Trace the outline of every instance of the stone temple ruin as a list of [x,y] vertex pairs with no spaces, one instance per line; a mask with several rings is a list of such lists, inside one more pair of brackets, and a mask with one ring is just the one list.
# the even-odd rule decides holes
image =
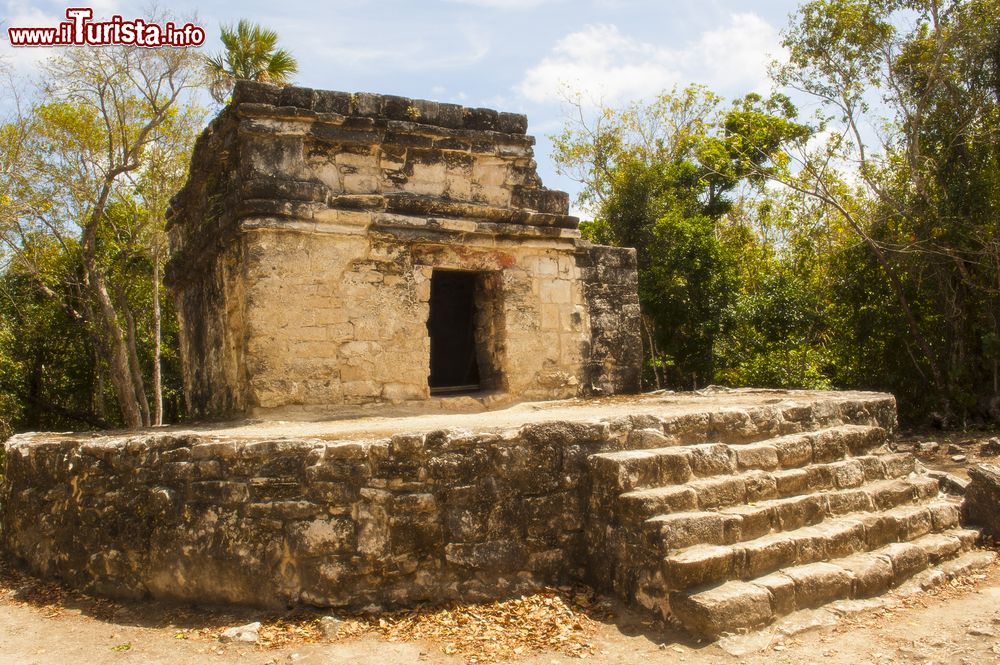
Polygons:
[[525,116],[396,97],[240,84],[230,107],[211,124],[196,146],[190,180],[174,200],[169,226],[172,254],[168,272],[181,322],[186,391],[191,412],[198,417],[322,410],[372,403],[419,403],[434,396],[478,392],[495,404],[506,399],[545,399],[638,392],[640,363],[639,318],[634,251],[582,242],[565,193],[544,189],[537,175]]
[[247,422],[127,433],[18,435],[8,442],[0,504],[3,547],[37,572],[101,594],[264,606],[391,607],[455,599],[486,600],[580,580],[709,637],[757,628],[793,611],[879,595],[906,581],[927,585],[987,564],[993,555],[973,548],[980,531],[961,523],[960,499],[946,494],[909,453],[894,453],[895,400],[880,393],[747,390],[635,395],[640,362],[634,254],[581,242],[563,196],[539,184],[522,116],[398,98],[244,84],[198,142],[189,183],[175,200],[170,278],[182,320],[186,391],[192,412],[198,416],[351,415],[309,422]]

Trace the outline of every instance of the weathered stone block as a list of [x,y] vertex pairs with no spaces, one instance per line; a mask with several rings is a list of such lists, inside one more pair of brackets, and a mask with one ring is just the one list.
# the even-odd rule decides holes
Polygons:
[[695,475],[702,477],[733,474],[737,471],[729,455],[729,450],[727,446],[720,444],[705,444],[686,447],[692,469]]
[[300,483],[279,478],[264,478],[251,478],[249,484],[250,494],[254,501],[261,502],[266,502],[293,499],[298,498],[304,494],[305,490]]
[[848,448],[839,431],[835,430],[828,430],[818,432],[811,437],[813,448],[813,461],[818,463],[827,462],[832,462],[843,459],[848,452]]
[[965,519],[974,524],[982,526],[986,533],[996,538],[1000,538],[1000,510],[996,510],[1000,503],[1000,467],[988,464],[980,464],[970,467],[969,472],[970,482],[967,488],[961,510]]
[[926,552],[921,548],[911,543],[892,543],[878,551],[878,554],[886,558],[891,562],[893,570],[894,584],[900,584],[914,574],[926,568],[929,560]]
[[618,500],[618,513],[623,521],[638,521],[657,514],[695,510],[697,506],[697,494],[694,489],[685,485],[673,485],[664,487],[647,490],[639,490],[621,495]]
[[346,115],[350,113],[351,96],[348,93],[340,92],[316,90],[313,102],[313,107],[315,111],[322,113],[334,113],[342,115]]
[[215,481],[196,481],[189,485],[188,501],[196,503],[207,503],[223,505],[239,504],[248,501],[250,497],[250,493],[246,484],[239,482]]
[[778,455],[780,466],[784,468],[794,468],[813,462],[813,451],[811,435],[796,435],[784,437],[774,444]]
[[915,467],[915,458],[909,454],[895,454],[881,456],[880,459],[884,466],[887,478],[899,478],[905,476],[914,471]]
[[515,540],[499,540],[481,543],[452,543],[445,546],[445,558],[448,563],[489,572],[498,572],[504,570],[515,570],[523,567],[525,559],[525,551]]
[[717,513],[706,512],[660,516],[647,522],[657,533],[664,547],[671,549],[678,549],[701,543],[710,544],[722,544],[726,542],[724,527],[725,517]]
[[804,495],[776,501],[774,505],[775,520],[780,529],[788,531],[817,523],[823,519],[825,512],[825,503],[821,495]]
[[734,568],[735,552],[731,547],[704,545],[691,548],[666,558],[664,566],[664,577],[669,588],[685,589],[726,578]]
[[789,614],[795,610],[795,582],[785,574],[776,573],[755,579],[753,583],[765,589],[770,593],[772,608],[775,615]]
[[699,481],[692,483],[698,495],[698,502],[700,509],[704,510],[746,502],[746,487],[742,477],[722,477]]
[[287,530],[291,546],[306,556],[319,556],[352,551],[355,546],[355,526],[351,519],[343,517],[333,517],[306,521],[293,522],[288,525]]
[[837,565],[847,571],[853,579],[853,587],[852,596],[856,598],[867,598],[880,595],[890,588],[893,582],[893,570],[891,562],[888,558],[865,552],[838,560]]
[[827,495],[828,510],[833,515],[838,515],[855,512],[869,511],[873,509],[873,506],[870,495],[862,489],[850,489],[831,493]]
[[282,501],[275,501],[251,503],[246,506],[246,514],[251,517],[272,520],[277,524],[287,520],[299,520],[314,517],[323,512],[322,506],[313,502],[302,500],[286,500]]
[[744,483],[746,490],[747,502],[754,503],[777,498],[779,495],[776,481],[771,474],[762,472],[752,472],[744,476]]
[[929,503],[928,508],[934,531],[941,531],[959,526],[960,520],[960,507],[954,503]]
[[796,608],[806,608],[817,607],[833,600],[849,597],[852,589],[852,579],[850,573],[839,567],[831,564],[819,562],[794,567],[783,571],[795,584]]
[[743,554],[744,569],[740,571],[742,577],[748,578],[757,577],[791,564],[796,561],[796,542],[781,534],[774,534],[737,546]]
[[766,625],[773,620],[774,614],[771,604],[771,595],[767,589],[743,582],[728,582],[716,588],[696,594],[678,593],[670,593],[670,609],[684,624],[704,635],[715,637],[724,633],[740,632]]
[[804,469],[790,469],[783,471],[776,472],[772,475],[776,484],[776,490],[779,496],[788,496],[803,493],[809,486],[809,473]]
[[897,521],[890,516],[884,514],[874,513],[861,516],[860,520],[864,526],[867,546],[869,551],[896,540],[898,536],[898,530]]
[[870,495],[875,506],[882,510],[891,508],[912,501],[914,494],[913,486],[906,482],[898,480],[875,484],[865,489]]
[[835,486],[841,489],[858,487],[863,484],[865,479],[863,466],[856,460],[845,460],[831,465]]
[[926,535],[918,539],[913,543],[928,553],[929,563],[936,563],[949,558],[960,552],[963,546],[961,542],[958,538],[948,535],[936,533]]
[[890,511],[891,516],[895,518],[897,522],[897,527],[900,537],[906,540],[912,540],[930,532],[933,526],[930,512],[926,507],[920,506],[906,506],[908,507],[897,508]]
[[779,461],[777,449],[773,446],[768,444],[749,444],[751,445],[738,446],[734,448],[737,465],[740,470],[754,469],[769,470],[773,470],[779,467]]
[[774,511],[770,505],[745,505],[726,508],[722,511],[724,514],[740,516],[740,535],[742,539],[747,540],[755,539],[768,534],[772,530],[774,523]]

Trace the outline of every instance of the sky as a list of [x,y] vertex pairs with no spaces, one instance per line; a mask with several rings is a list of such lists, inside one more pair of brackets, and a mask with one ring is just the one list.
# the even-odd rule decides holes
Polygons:
[[[207,30],[206,52],[217,52],[219,27],[246,18],[277,30],[281,45],[291,51],[300,65],[295,84],[322,89],[390,94],[526,113],[537,142],[535,151],[541,177],[547,187],[577,193],[580,186],[555,172],[548,137],[562,129],[569,111],[563,97],[567,88],[612,105],[636,99],[647,99],[675,86],[699,83],[726,97],[738,97],[750,91],[768,92],[767,66],[772,58],[781,58],[780,34],[798,3],[791,0],[754,1],[722,0],[330,0],[320,3],[289,0],[246,0],[238,2],[175,0],[165,4],[175,16],[190,19]],[[3,36],[0,40],[0,56],[19,73],[33,77],[48,48],[12,48],[7,41],[6,27],[57,25],[69,5],[93,7],[95,20],[120,13],[125,19],[149,17],[150,3],[109,0],[63,2],[0,0]]]

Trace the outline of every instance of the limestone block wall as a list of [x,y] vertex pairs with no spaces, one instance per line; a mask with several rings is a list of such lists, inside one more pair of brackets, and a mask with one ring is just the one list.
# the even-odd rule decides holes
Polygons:
[[169,225],[171,256],[167,274],[181,320],[181,347],[190,412],[199,417],[248,413],[256,415],[377,403],[413,404],[429,398],[428,304],[433,270],[464,270],[480,274],[479,309],[491,311],[480,354],[493,362],[487,388],[507,398],[536,399],[634,392],[639,388],[641,350],[634,250],[595,246],[580,239],[576,218],[567,215],[568,195],[541,187],[524,116],[388,96],[341,93],[240,83],[231,104],[213,122],[196,144],[189,182],[173,201]]
[[247,351],[250,393],[256,406],[267,408],[288,404],[361,404],[377,400],[399,403],[427,399],[430,342],[426,330],[432,272],[436,269],[467,270],[494,276],[491,299],[496,308],[492,345],[501,374],[496,388],[528,399],[571,397],[581,393],[584,364],[591,338],[588,295],[575,254],[554,248],[511,245],[500,248],[471,242],[460,247],[403,244],[391,238],[362,238],[346,242],[342,237],[293,235],[260,232],[246,235],[243,241],[248,253],[257,256],[248,274],[248,298],[254,306],[245,314],[251,343]]
[[590,453],[643,446],[655,429],[658,439],[678,443],[750,441],[842,423],[872,424],[893,431],[896,407],[891,396],[872,394],[811,394],[792,402],[749,408],[700,407],[678,415],[629,414],[628,410],[599,420],[537,422],[506,430],[439,430],[399,434],[371,440],[219,438],[211,430],[114,436],[23,434],[8,440],[0,496],[0,535],[4,549],[39,573],[103,595],[246,604],[271,607],[299,604],[360,608],[372,603],[388,606],[461,598],[472,600],[495,598],[547,584],[580,579],[608,587],[607,558],[600,555],[609,517],[592,507]]

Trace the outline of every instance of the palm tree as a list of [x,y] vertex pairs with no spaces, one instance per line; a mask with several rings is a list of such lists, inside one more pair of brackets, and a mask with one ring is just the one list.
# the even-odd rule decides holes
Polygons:
[[276,32],[243,19],[235,26],[222,26],[221,35],[224,51],[212,57],[206,57],[206,68],[211,79],[210,90],[214,99],[222,104],[228,97],[236,80],[249,80],[279,84],[287,83],[298,70],[297,61],[288,50],[277,48],[278,36]]

